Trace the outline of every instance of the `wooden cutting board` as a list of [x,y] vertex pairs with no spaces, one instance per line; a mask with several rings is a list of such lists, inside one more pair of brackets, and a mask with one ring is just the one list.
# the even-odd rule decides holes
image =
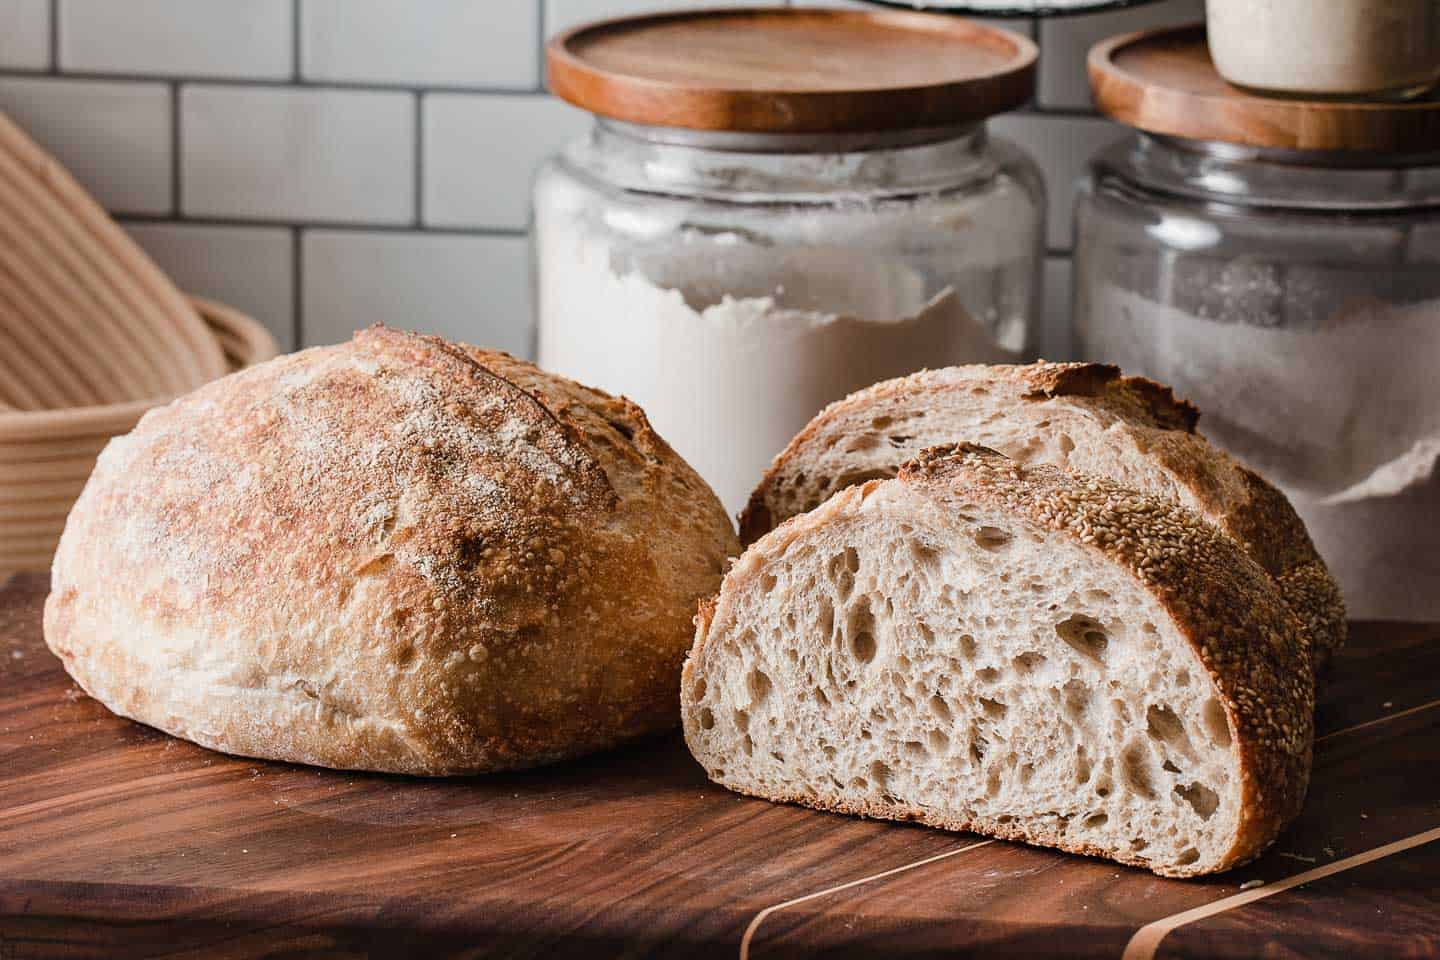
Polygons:
[[1179,882],[1094,860],[913,826],[863,821],[739,797],[710,785],[673,735],[571,764],[522,774],[436,781],[344,773],[224,757],[115,717],[75,688],[43,645],[39,621],[46,582],[32,575],[0,589],[0,960],[58,957],[670,957],[891,956],[1300,957],[1440,957],[1440,626],[1358,624],[1321,700],[1315,768],[1305,813],[1261,862],[1215,878]]

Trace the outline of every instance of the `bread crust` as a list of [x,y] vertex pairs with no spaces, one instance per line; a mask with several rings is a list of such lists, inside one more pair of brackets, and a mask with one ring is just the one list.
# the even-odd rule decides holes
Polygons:
[[347,344],[296,353],[223,379],[154,412],[107,448],[71,516],[57,554],[45,616],[46,640],[81,686],[116,712],[225,752],[343,768],[418,774],[471,773],[532,766],[675,725],[674,687],[696,598],[713,591],[736,544],[728,518],[708,486],[658,437],[636,405],[540,371],[508,355],[374,327]]
[[[875,385],[828,406],[775,458],[740,517],[741,540],[748,545],[788,516],[815,507],[848,479],[839,471],[831,471],[826,485],[815,482],[818,459],[842,437],[876,418],[921,410],[941,415],[977,389],[986,390],[989,402],[1004,416],[1028,418],[1036,432],[1059,412],[1070,411],[1096,418],[1104,429],[1103,447],[1090,451],[1084,468],[1095,471],[1120,450],[1147,459],[1183,505],[1195,509],[1233,538],[1276,580],[1289,603],[1311,634],[1316,668],[1322,668],[1347,637],[1348,629],[1342,593],[1313,545],[1303,523],[1284,494],[1196,433],[1199,413],[1190,403],[1177,399],[1170,388],[1143,377],[1123,376],[1116,366],[1090,363],[1041,363],[1026,365],[972,365],[922,372]],[[914,430],[925,435],[922,444],[985,439],[981,436],[933,435],[922,422]],[[908,447],[894,450],[889,473],[918,450]],[[796,492],[807,480],[817,486],[796,503]],[[879,471],[859,472],[862,480]],[[1001,449],[1002,454],[1019,455],[1020,451]]]
[[[728,599],[744,593],[749,579],[763,575],[765,559],[805,532],[846,517],[883,484],[903,484],[943,509],[958,513],[977,502],[1062,534],[1125,568],[1157,598],[1210,674],[1230,723],[1241,779],[1240,823],[1230,848],[1217,862],[1189,865],[1157,864],[1130,852],[1100,849],[1068,837],[1056,826],[953,817],[902,803],[872,804],[768,792],[725,781],[725,786],[768,799],[876,818],[918,821],[936,827],[1029,842],[1145,867],[1163,875],[1190,876],[1233,868],[1258,856],[1301,809],[1308,781],[1312,751],[1314,695],[1308,636],[1271,581],[1233,541],[1194,513],[1159,498],[1143,495],[1100,477],[1070,475],[1048,466],[1024,467],[991,450],[969,444],[932,447],[902,467],[896,480],[875,480],[840,493],[817,510],[794,517],[750,547],[725,580],[718,596],[700,607],[694,646],[685,666],[684,683],[688,689],[703,666],[715,621],[724,617]],[[687,714],[687,738],[693,721]]]

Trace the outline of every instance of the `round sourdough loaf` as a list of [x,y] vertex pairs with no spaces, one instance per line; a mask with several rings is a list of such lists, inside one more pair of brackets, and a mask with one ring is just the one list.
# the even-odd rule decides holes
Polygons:
[[679,723],[676,688],[698,598],[716,591],[727,557],[739,552],[731,523],[706,483],[653,431],[639,407],[498,353],[375,327],[343,345],[306,350],[225,378],[146,415],[134,432],[110,443],[70,517],[55,560],[45,619],[46,640],[84,690],[116,712],[220,751],[331,767],[435,775],[527,767],[591,751]]

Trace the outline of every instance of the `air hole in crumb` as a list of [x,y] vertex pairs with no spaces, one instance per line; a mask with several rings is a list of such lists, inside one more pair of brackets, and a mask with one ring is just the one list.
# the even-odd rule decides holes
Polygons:
[[1018,772],[1019,782],[1022,786],[1028,785],[1034,774],[1034,765],[1030,763],[1025,763],[1020,767]]
[[703,701],[707,692],[707,683],[703,677],[697,677],[692,685],[692,699],[696,702]]
[[702,729],[709,730],[715,726],[715,719],[712,711],[708,708],[703,708],[699,715],[699,719]]
[[768,675],[758,668],[754,668],[747,674],[746,683],[751,705],[757,705],[764,702],[772,689],[772,683]]
[[1131,743],[1124,748],[1121,754],[1121,773],[1123,782],[1129,791],[1148,800],[1152,800],[1156,797],[1151,775],[1149,753],[1141,743]]
[[734,723],[737,729],[744,731],[749,729],[749,714],[743,710],[735,710],[733,715]]
[[903,746],[906,753],[913,759],[923,759],[928,757],[929,752],[927,747],[922,743],[918,741],[906,741]]
[[1057,439],[1057,445],[1062,455],[1066,457],[1075,449],[1075,444],[1071,437],[1067,434],[1061,433]]
[[833,634],[834,628],[834,607],[828,597],[822,596],[818,602],[818,627],[822,636],[829,636]]
[[768,594],[774,590],[777,584],[777,579],[775,575],[767,572],[762,576],[760,585],[763,593]]
[[1202,709],[1202,718],[1209,738],[1217,747],[1228,747],[1231,742],[1230,728],[1228,718],[1222,704],[1214,699],[1208,699]]
[[986,683],[992,683],[996,682],[1000,679],[1001,675],[998,669],[986,667],[976,672],[977,677],[982,681]]
[[933,729],[927,732],[927,738],[931,751],[938,754],[943,754],[949,751],[950,740],[948,736],[940,730]]
[[1129,707],[1122,699],[1112,699],[1112,707],[1126,725],[1128,725],[1133,722]]
[[1131,850],[1137,852],[1146,849],[1149,845],[1149,841],[1138,837],[1132,840],[1130,844]]
[[1108,821],[1108,815],[1102,812],[1089,815],[1082,822],[1081,827],[1088,829],[1097,829],[1106,825]]
[[1188,785],[1176,785],[1173,791],[1189,804],[1204,821],[1210,819],[1218,808],[1219,802],[1218,793],[1201,783],[1195,783]]
[[[872,449],[879,444],[879,439],[874,433],[865,433],[855,438],[846,448],[846,452],[861,452]],[[842,477],[842,486],[845,485]]]
[[989,743],[983,736],[972,736],[969,752],[972,762],[977,766],[982,765]]
[[1093,765],[1087,754],[1084,745],[1077,747],[1075,783],[1080,786],[1089,781],[1093,771]]
[[957,643],[959,652],[962,658],[968,660],[972,660],[976,657],[977,645],[975,640],[971,635],[963,634],[958,639]]
[[1001,550],[1011,542],[1013,535],[1008,531],[1002,528],[982,524],[976,531],[974,535],[975,542],[984,549],[991,551]]
[[1177,687],[1187,687],[1190,683],[1190,676],[1188,672],[1181,670],[1175,676],[1174,681]]
[[1041,653],[1031,651],[1022,653],[1014,658],[1012,663],[1016,671],[1022,675],[1027,675],[1034,672],[1040,665],[1046,662],[1046,658]]
[[1187,866],[1198,861],[1200,857],[1198,850],[1192,847],[1185,850],[1180,853],[1176,861],[1178,865]]
[[893,417],[887,415],[883,415],[872,418],[872,428],[876,430],[882,430],[891,425],[894,421]]
[[1064,715],[1078,725],[1082,723],[1092,699],[1092,695],[1088,687],[1082,681],[1073,679],[1066,682],[1062,689]]
[[744,752],[748,755],[753,755],[754,749],[754,742],[751,736],[747,733],[743,739],[743,746]]
[[843,474],[837,480],[836,489],[843,489],[861,485],[870,481],[889,479],[895,476],[895,470],[878,468],[851,472]]
[[1180,754],[1187,756],[1193,755],[1193,748],[1183,723],[1176,713],[1166,705],[1150,705],[1146,712],[1148,734],[1153,739],[1163,743]]
[[891,446],[897,449],[902,448],[913,439],[913,435],[903,435],[898,434],[889,436],[889,442]]
[[875,621],[868,604],[863,602],[856,605],[849,613],[846,631],[850,653],[859,663],[868,664],[875,659],[877,651],[877,643],[874,633]]
[[982,697],[979,700],[981,707],[986,716],[992,719],[1000,719],[1006,716],[1009,708],[1003,703],[993,699]]
[[817,704],[822,710],[827,709],[831,706],[831,702],[823,690],[816,686],[813,690],[814,698]]
[[1180,773],[1181,771],[1175,764],[1168,759],[1162,762],[1162,770],[1174,774]]
[[1111,779],[1108,775],[1102,775],[1096,782],[1094,789],[1097,796],[1104,798],[1109,796],[1113,790],[1113,783]]
[[884,763],[880,761],[874,761],[870,767],[870,776],[877,788],[881,790],[888,790],[888,784],[891,773],[890,768]]
[[928,624],[923,621],[917,621],[916,624],[917,629],[922,639],[927,646],[935,644],[935,634],[932,628]]
[[1001,777],[999,769],[991,769],[987,777],[986,792],[989,797],[995,797],[999,795],[1001,786]]
[[1094,619],[1083,614],[1074,614],[1055,626],[1055,630],[1060,639],[1082,655],[1095,662],[1102,662],[1108,646],[1108,636],[1101,625]]
[[948,704],[939,694],[935,694],[930,699],[930,706],[932,711],[939,720],[944,724],[951,724],[953,721],[953,714]]

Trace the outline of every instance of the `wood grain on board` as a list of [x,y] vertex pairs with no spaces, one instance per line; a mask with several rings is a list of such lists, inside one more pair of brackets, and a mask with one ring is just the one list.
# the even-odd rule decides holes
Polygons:
[[1114,37],[1092,47],[1087,63],[1096,107],[1117,121],[1147,132],[1191,139],[1290,150],[1368,153],[1432,153],[1440,149],[1440,94],[1406,102],[1283,98],[1248,92],[1227,83],[1216,70],[1210,56],[1203,24],[1153,30]]
[[[1440,957],[1440,748],[1440,626],[1360,625],[1333,667],[1320,710],[1315,769],[1305,813],[1261,862],[1218,877],[1179,882],[1095,860],[907,825],[863,821],[735,796],[708,783],[674,735],[537,772],[451,780],[422,780],[338,772],[225,757],[114,716],[78,691],[43,645],[39,623],[45,580],[25,575],[0,590],[0,958],[494,956],[671,957],[812,955],[1194,957],[1334,955]],[[1167,927],[1167,918],[1208,905],[1213,913]]]

